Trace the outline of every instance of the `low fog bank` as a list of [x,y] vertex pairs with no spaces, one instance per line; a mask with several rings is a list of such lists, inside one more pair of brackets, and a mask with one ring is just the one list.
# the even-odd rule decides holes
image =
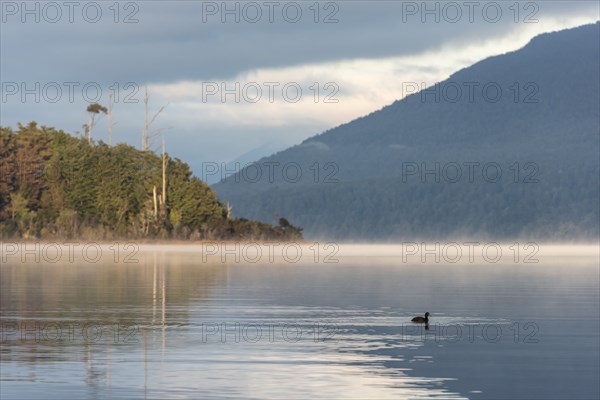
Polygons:
[[490,265],[510,264],[528,267],[539,265],[560,264],[566,267],[578,264],[592,265],[598,268],[600,256],[600,246],[596,243],[561,243],[461,241],[430,242],[406,241],[390,244],[318,242],[184,242],[175,243],[169,242],[144,243],[130,242],[18,242],[2,241],[0,245],[0,265],[32,263],[47,264],[142,264],[155,263],[166,255],[179,263],[204,264],[267,264],[290,265],[310,264],[337,265],[359,264],[366,266],[377,263],[398,265],[433,264],[448,265],[459,264]]

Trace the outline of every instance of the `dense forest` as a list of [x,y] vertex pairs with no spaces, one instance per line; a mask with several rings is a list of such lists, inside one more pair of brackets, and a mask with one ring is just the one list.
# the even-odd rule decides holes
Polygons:
[[0,127],[0,238],[44,239],[61,238],[80,238],[90,240],[110,240],[120,238],[140,239],[144,238],[212,240],[302,240],[302,229],[292,225],[284,218],[279,219],[279,227],[259,222],[233,218],[228,207],[218,201],[215,194],[204,182],[193,176],[188,164],[165,153],[159,155],[150,151],[141,151],[125,144],[110,146],[102,142],[96,143],[32,122],[27,125],[19,125],[16,131],[6,127]]

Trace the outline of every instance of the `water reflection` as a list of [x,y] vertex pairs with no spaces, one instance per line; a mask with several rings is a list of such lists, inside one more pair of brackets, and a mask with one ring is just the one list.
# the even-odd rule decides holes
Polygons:
[[[161,398],[168,397],[339,398],[455,398],[512,397],[516,394],[550,398],[565,394],[556,387],[570,381],[571,399],[599,393],[592,377],[598,372],[597,317],[582,322],[575,341],[568,320],[576,308],[578,315],[598,315],[597,268],[583,267],[569,271],[508,265],[492,268],[476,266],[402,265],[390,260],[364,264],[348,262],[340,266],[311,265],[267,265],[202,263],[188,253],[151,251],[141,254],[140,264],[106,262],[65,264],[5,263],[0,269],[2,397],[46,398],[49,392],[59,398]],[[413,325],[409,316],[421,309],[436,310],[428,324]],[[538,342],[524,342],[534,331],[526,322],[536,322]]]

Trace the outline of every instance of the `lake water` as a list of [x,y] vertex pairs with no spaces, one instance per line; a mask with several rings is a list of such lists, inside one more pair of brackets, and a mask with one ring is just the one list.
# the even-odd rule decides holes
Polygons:
[[[57,262],[51,248],[31,247],[29,252],[4,244],[0,270],[1,329],[0,392],[1,399],[160,398],[350,398],[595,399],[600,398],[599,271],[597,246],[545,246],[525,263],[525,253],[492,262],[476,253],[475,258],[448,262],[448,253],[439,260],[399,246],[344,246],[304,256],[298,262],[275,251],[272,259],[254,260],[248,251],[236,254],[193,246],[122,246],[118,253],[108,245],[98,260],[75,249],[72,260],[63,253]],[[429,327],[410,323],[411,316],[431,312]]]

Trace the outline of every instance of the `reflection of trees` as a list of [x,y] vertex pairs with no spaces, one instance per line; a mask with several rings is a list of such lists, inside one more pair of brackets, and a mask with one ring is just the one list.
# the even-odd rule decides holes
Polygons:
[[[22,341],[19,330],[1,343],[2,362],[9,361],[30,364],[35,372],[35,364],[46,361],[82,361],[86,370],[85,384],[93,391],[110,384],[110,361],[123,350],[138,360],[137,352],[143,351],[144,365],[146,369],[148,348],[159,348],[164,352],[167,346],[167,332],[169,328],[181,327],[189,324],[189,304],[210,301],[212,289],[226,278],[222,266],[201,264],[191,253],[140,253],[140,264],[113,263],[31,264],[9,263],[0,269],[0,309],[4,326],[11,323],[35,325],[57,323],[63,326],[70,326],[74,333],[73,340],[43,340],[36,342],[32,334]],[[96,342],[84,338],[79,329],[88,322],[102,327],[102,338]],[[114,337],[115,324],[122,324],[124,329],[120,336]]]
[[[211,288],[219,278],[220,269],[207,265],[198,265],[199,258],[172,253],[168,254],[140,254],[140,263],[133,264],[107,262],[95,264],[86,263],[44,264],[8,264],[2,267],[2,278],[0,298],[0,309],[5,318],[11,315],[21,318],[33,318],[43,313],[45,318],[73,319],[106,322],[124,321],[146,323],[157,316],[147,312],[154,309],[163,296],[169,305],[184,305],[193,297],[200,300],[209,298]],[[187,315],[187,309],[175,306],[177,320],[183,322]]]

